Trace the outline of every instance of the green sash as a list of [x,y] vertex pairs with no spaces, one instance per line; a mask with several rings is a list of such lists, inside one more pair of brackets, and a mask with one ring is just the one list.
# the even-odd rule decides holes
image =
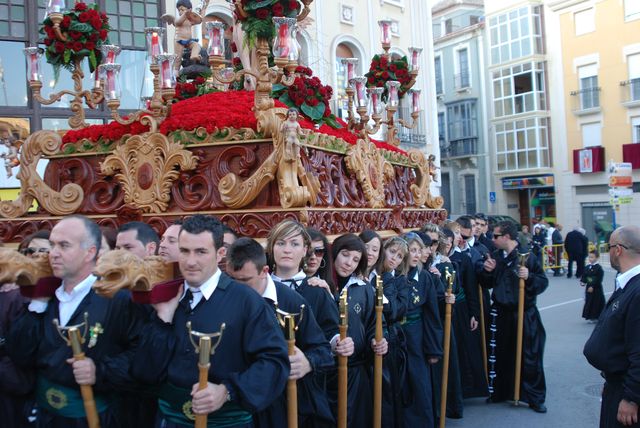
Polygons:
[[[195,415],[192,411],[190,390],[178,387],[169,383],[165,383],[161,388],[159,392],[159,408],[165,418],[170,421],[184,426],[193,427],[195,419]],[[238,405],[234,403],[226,403],[222,408],[215,412],[209,414],[207,418],[207,427],[212,428],[216,428],[231,427],[249,423],[253,420],[251,413],[243,409]]]
[[[85,418],[86,415],[81,394],[79,389],[71,388],[54,383],[42,376],[38,376],[36,390],[36,398],[39,405],[50,413],[68,418]],[[111,403],[101,396],[94,395],[94,398],[98,413],[105,411]]]
[[401,320],[401,325],[412,325],[418,323],[422,318],[422,316],[420,312],[415,312],[417,313],[409,314]]

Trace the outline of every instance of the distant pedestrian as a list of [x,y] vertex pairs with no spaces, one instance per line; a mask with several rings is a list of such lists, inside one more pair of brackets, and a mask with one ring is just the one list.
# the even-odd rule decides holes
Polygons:
[[576,278],[581,278],[583,273],[585,260],[588,253],[588,239],[582,231],[583,229],[576,227],[565,236],[564,247],[568,257],[567,278],[571,278],[573,271],[573,263],[576,262]]
[[614,231],[609,238],[609,249],[611,266],[619,272],[616,281],[616,290],[607,303],[591,336],[584,347],[584,354],[591,365],[601,371],[606,381],[603,389],[600,422],[600,428],[619,427],[640,427],[638,420],[638,403],[640,403],[640,331],[640,253],[640,226],[625,226]]
[[563,240],[561,232],[562,230],[562,225],[559,224],[554,226],[552,222],[550,224],[553,230],[551,233],[551,240],[553,256],[554,261],[553,265],[554,277],[562,275],[561,270],[561,263],[563,250],[562,243],[563,245]]
[[592,250],[589,254],[588,258],[589,264],[587,265],[581,278],[581,285],[585,287],[585,302],[582,314],[582,317],[588,320],[597,321],[605,305],[605,298],[602,284],[604,273],[603,269],[598,262],[599,254],[598,250]]

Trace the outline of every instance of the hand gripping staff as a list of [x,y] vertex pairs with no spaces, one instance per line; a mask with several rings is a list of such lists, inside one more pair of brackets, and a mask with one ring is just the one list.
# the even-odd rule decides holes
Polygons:
[[[338,428],[347,428],[347,367],[348,357],[340,355],[338,355]],[[340,296],[339,308],[340,318],[339,327],[340,341],[345,340],[347,336],[348,322],[348,304],[347,300],[348,296],[347,287],[345,287]]]
[[[199,360],[198,364],[199,372],[199,390],[206,389],[208,384],[208,374],[210,366],[210,357],[214,354],[216,349],[219,346],[226,323],[222,323],[218,332],[212,333],[203,333],[192,330],[190,321],[186,323],[189,339],[194,347],[195,352],[199,354]],[[207,414],[195,414],[195,428],[206,428],[207,424]],[[198,344],[194,340],[194,336],[198,338]]]
[[[519,280],[518,309],[517,337],[514,384],[514,404],[518,406],[520,398],[520,387],[522,358],[523,336],[524,305],[525,297],[525,279],[521,278]],[[519,265],[521,267],[525,267],[527,261],[530,253],[526,252],[527,253],[518,253]]]
[[[71,347],[74,359],[78,361],[85,359],[85,355],[82,349],[82,345],[85,341],[89,326],[88,317],[88,313],[84,312],[84,322],[76,325],[63,327],[59,325],[59,319],[54,319],[53,323],[60,335],[67,345]],[[79,385],[88,424],[89,428],[99,428],[100,425],[98,413],[91,385]],[[83,328],[83,334],[80,333],[80,328]]]
[[[445,311],[444,334],[444,350],[442,375],[441,398],[439,428],[445,428],[447,397],[449,361],[450,349],[452,310],[452,304],[446,302],[446,296],[445,297]],[[453,284],[454,284],[456,272],[450,272],[448,266],[445,269],[445,277],[447,284],[446,295],[452,295]]]
[[[382,355],[375,354],[374,359],[374,413],[373,428],[381,428],[382,383]],[[378,275],[376,281],[376,303],[375,307],[376,319],[375,339],[377,343],[382,340],[383,334],[382,319],[383,321],[383,283],[381,275]]]
[[[304,304],[300,306],[300,313],[288,313],[277,308],[276,309],[276,315],[280,324],[284,331],[288,346],[288,355],[290,356],[295,354],[295,334],[301,321],[302,321],[305,307]],[[287,381],[287,408],[288,428],[298,428],[298,423],[297,382],[294,378]],[[296,316],[298,320],[296,323]]]

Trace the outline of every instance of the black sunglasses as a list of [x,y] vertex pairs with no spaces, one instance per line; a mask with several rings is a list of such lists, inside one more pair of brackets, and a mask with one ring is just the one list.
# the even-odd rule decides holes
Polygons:
[[313,252],[316,257],[321,257],[323,256],[325,252],[325,248],[323,247],[315,247],[317,248],[313,248]]
[[505,235],[506,234],[498,234],[494,233],[493,235],[493,239],[495,239]]
[[29,248],[24,248],[26,249],[22,249],[21,252],[24,255],[32,255],[36,253],[49,253],[49,249],[45,248],[40,248],[36,250],[37,249]]

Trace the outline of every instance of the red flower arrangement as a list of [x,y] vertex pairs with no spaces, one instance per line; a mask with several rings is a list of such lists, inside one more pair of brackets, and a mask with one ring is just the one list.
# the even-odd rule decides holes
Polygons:
[[178,100],[183,100],[194,97],[214,92],[217,90],[207,83],[206,77],[201,75],[190,81],[184,80],[178,81],[176,85],[175,92],[175,98]]
[[[257,129],[257,122],[252,108],[254,101],[254,92],[248,91],[228,91],[226,92],[217,92],[195,97],[175,103],[172,107],[171,114],[159,127],[159,131],[166,135],[175,131],[192,131],[203,126],[210,134],[225,127]],[[127,135],[134,135],[143,133],[149,130],[148,126],[143,126],[139,122],[135,122],[130,125],[122,125],[116,122],[112,122],[106,125],[93,125],[83,129],[67,131],[63,137],[63,151],[68,145],[84,139],[107,146]],[[319,129],[315,129],[315,123],[303,117],[299,122],[302,128],[313,130],[320,133],[334,136],[341,139],[350,144],[355,144],[359,137],[346,129],[346,123],[340,119],[335,120],[343,127],[338,129],[324,124]],[[383,142],[372,140],[377,147],[406,155],[401,149]],[[279,100],[275,100],[275,107],[288,107]]]
[[295,107],[301,110],[302,114],[315,123],[325,123],[330,126],[336,128],[340,128],[341,126],[332,113],[329,105],[329,101],[333,94],[333,89],[327,85],[323,85],[318,77],[313,77],[313,73],[310,68],[302,66],[298,66],[295,71],[298,75],[295,79],[292,85],[288,87],[281,84],[274,85],[272,89],[272,97],[277,99],[289,107]]
[[241,22],[242,28],[247,36],[248,45],[253,47],[257,38],[265,38],[269,40],[273,39],[275,35],[275,30],[271,18],[274,17],[294,17],[298,15],[299,5],[297,0],[241,0],[242,11],[239,10],[237,4],[234,13],[237,20]]
[[63,67],[72,70],[76,59],[88,58],[91,73],[95,70],[102,60],[101,46],[108,43],[108,33],[110,29],[108,18],[104,12],[99,12],[99,7],[95,4],[90,6],[82,2],[77,2],[73,10],[64,13],[62,22],[60,24],[60,30],[67,40],[59,40],[56,36],[53,23],[49,17],[45,18],[39,32],[45,36],[44,40],[46,59],[54,68],[55,74],[59,73],[59,68]]
[[369,72],[365,74],[367,81],[367,87],[381,87],[385,89],[382,96],[385,102],[387,98],[387,91],[385,85],[386,81],[399,81],[401,85],[399,89],[399,97],[402,97],[410,87],[409,86],[412,78],[408,70],[408,61],[406,56],[395,60],[390,60],[388,56],[380,55],[375,55],[372,60]]

